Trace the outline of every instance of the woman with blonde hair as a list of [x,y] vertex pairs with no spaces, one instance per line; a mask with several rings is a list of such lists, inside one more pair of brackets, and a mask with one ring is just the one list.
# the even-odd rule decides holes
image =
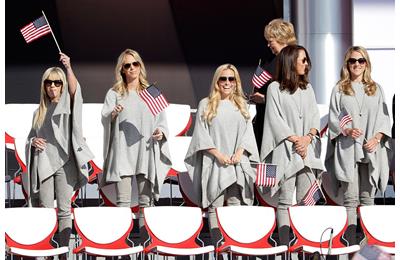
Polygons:
[[71,214],[71,199],[74,191],[86,184],[88,177],[88,171],[87,164],[93,157],[82,136],[82,107],[83,103],[80,86],[75,76],[70,63],[70,57],[60,52],[60,59],[66,70],[67,76],[60,67],[50,67],[43,73],[41,84],[40,105],[34,114],[32,128],[29,134],[26,149],[28,174],[24,175],[29,187],[27,193],[30,205],[50,208],[54,208],[54,193],[56,196],[57,206],[59,241],[59,246],[68,246],[72,227]]
[[104,160],[103,175],[100,186],[115,183],[117,191],[117,207],[131,207],[132,178],[134,177],[137,185],[140,214],[139,223],[142,241],[145,235],[143,213],[142,209],[153,205],[154,200],[158,200],[161,188],[166,175],[171,165],[167,140],[168,132],[165,111],[153,115],[149,107],[138,94],[150,86],[146,78],[146,70],[140,55],[134,50],[126,49],[119,56],[115,70],[116,81],[113,87],[107,92],[102,111],[102,121],[104,128]]
[[236,67],[230,64],[223,64],[216,69],[212,82],[209,96],[201,100],[198,107],[194,131],[191,142],[186,155],[185,162],[194,184],[193,190],[198,199],[197,204],[204,208],[208,207],[210,232],[214,245],[220,236],[216,217],[215,208],[223,206],[225,200],[227,205],[253,205],[253,189],[255,178],[255,164],[251,164],[259,161],[257,147],[246,102],[243,95],[241,81]]
[[340,79],[332,91],[330,103],[329,120],[329,139],[325,164],[327,169],[333,171],[338,183],[332,183],[333,187],[340,187],[343,193],[344,205],[347,210],[349,228],[345,234],[351,245],[356,244],[357,206],[362,205],[373,205],[375,192],[378,188],[384,193],[388,181],[389,165],[388,161],[389,143],[391,134],[390,130],[390,120],[383,90],[371,77],[371,63],[366,49],[360,46],[353,46],[347,50],[341,71]]
[[297,44],[297,41],[293,24],[282,19],[274,19],[265,26],[264,32],[264,36],[271,51],[276,56],[270,61],[263,60],[259,66],[269,75],[269,79],[263,84],[255,82],[253,91],[255,92],[249,97],[256,105],[256,115],[253,121],[253,125],[258,147],[259,151],[261,150],[261,145],[263,133],[265,109],[267,87],[268,87],[270,83],[274,81],[275,75],[276,57],[285,46]]

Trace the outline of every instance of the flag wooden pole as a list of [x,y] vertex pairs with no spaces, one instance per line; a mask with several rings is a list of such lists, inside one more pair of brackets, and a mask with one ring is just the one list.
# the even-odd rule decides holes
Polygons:
[[61,50],[57,41],[51,27],[49,22],[48,21],[46,16],[43,10],[42,9],[42,13],[47,23],[48,24],[52,35],[58,49],[59,53],[61,53]]

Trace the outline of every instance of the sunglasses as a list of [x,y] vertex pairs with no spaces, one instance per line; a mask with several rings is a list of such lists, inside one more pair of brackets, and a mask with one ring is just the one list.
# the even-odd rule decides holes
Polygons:
[[127,63],[123,65],[124,69],[129,69],[131,66],[132,65],[135,67],[139,67],[140,65],[140,63],[136,61],[135,62],[129,63]]
[[235,77],[228,77],[223,76],[219,77],[218,81],[223,82],[227,81],[232,82],[234,82],[236,80]]
[[61,87],[63,84],[64,83],[60,80],[51,80],[47,79],[43,81],[45,82],[44,83],[45,87],[51,87],[51,86],[54,82],[55,87]]
[[362,65],[363,64],[367,63],[366,62],[366,59],[364,58],[354,59],[356,58],[349,58],[347,61],[348,63],[352,65],[356,63],[357,62]]

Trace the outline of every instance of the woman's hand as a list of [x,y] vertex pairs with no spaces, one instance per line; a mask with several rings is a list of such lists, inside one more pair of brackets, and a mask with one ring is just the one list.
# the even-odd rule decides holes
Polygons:
[[260,104],[264,104],[265,102],[265,95],[262,94],[258,92],[253,93],[250,97],[250,100],[254,102],[255,103]]
[[120,104],[117,104],[114,108],[111,114],[112,116],[113,121],[119,114],[119,113],[123,111],[124,107]]
[[232,164],[236,164],[240,162],[241,158],[241,157],[243,154],[244,150],[243,148],[239,148],[239,150],[238,148],[234,155],[232,155],[230,159]]
[[302,136],[300,137],[299,137],[295,143],[294,142],[296,151],[299,155],[304,155],[306,154],[308,145],[311,143],[311,138],[308,136]]
[[231,158],[228,156],[219,152],[216,148],[210,148],[212,149],[208,149],[207,152],[214,156],[218,161],[221,165],[229,166],[227,165],[232,164]]
[[46,139],[38,137],[37,137],[35,138],[34,138],[32,142],[32,146],[39,150],[39,151],[43,151],[45,149],[46,145]]
[[383,136],[383,134],[381,133],[377,133],[374,137],[368,140],[363,146],[367,151],[367,152],[371,152],[370,153],[375,151]]
[[158,128],[157,127],[153,133],[152,138],[155,140],[159,141],[163,139],[164,135],[162,131]]
[[363,133],[361,129],[355,128],[347,128],[343,130],[343,131],[346,136],[350,136],[351,138],[356,139],[360,137]]
[[60,59],[59,59],[64,66],[66,70],[71,69],[70,57],[65,54],[61,52],[60,53]]

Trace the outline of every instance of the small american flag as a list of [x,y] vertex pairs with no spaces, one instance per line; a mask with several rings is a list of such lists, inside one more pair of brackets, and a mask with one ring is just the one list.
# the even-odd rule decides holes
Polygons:
[[256,185],[258,186],[271,187],[275,186],[276,182],[276,171],[277,165],[272,164],[260,163],[258,165],[257,163],[256,180]]
[[253,76],[252,81],[253,84],[255,88],[260,88],[272,78],[272,75],[270,74],[259,66],[258,66]]
[[51,32],[51,29],[44,16],[42,16],[30,23],[24,27],[20,30],[26,42],[29,43],[36,39],[37,39]]
[[142,98],[149,108],[154,116],[163,111],[169,104],[158,88],[157,88],[153,85],[151,85],[139,93],[139,96]]
[[341,113],[340,112],[338,119],[339,117],[339,125],[343,133],[344,128],[346,124],[352,122],[352,118],[350,114],[348,114],[346,110],[342,110]]
[[322,198],[324,198],[324,196],[316,179],[309,189],[305,196],[300,202],[298,205],[303,206],[310,206],[314,205]]

